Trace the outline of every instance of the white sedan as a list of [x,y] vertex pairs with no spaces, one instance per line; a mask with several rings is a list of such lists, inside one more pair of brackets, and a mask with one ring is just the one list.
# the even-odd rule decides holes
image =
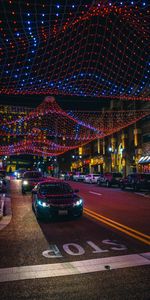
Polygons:
[[97,183],[97,181],[100,175],[98,174],[89,174],[85,176],[84,181],[86,183]]

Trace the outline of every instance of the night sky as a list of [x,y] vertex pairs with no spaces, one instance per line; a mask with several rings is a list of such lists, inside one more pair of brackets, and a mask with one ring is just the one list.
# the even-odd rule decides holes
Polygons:
[[[109,108],[110,103],[110,99],[99,99],[91,97],[78,97],[64,96],[66,97],[60,96],[54,96],[57,102],[63,109],[68,110],[100,110],[103,108],[101,107]],[[22,106],[33,107],[37,107],[43,101],[46,96],[44,95],[28,95],[24,96],[18,95],[0,95],[0,104],[7,105]]]

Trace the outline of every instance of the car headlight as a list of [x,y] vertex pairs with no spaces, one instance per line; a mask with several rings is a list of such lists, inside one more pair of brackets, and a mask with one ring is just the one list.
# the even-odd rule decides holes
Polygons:
[[17,176],[17,172],[15,170],[14,175]]
[[28,185],[28,181],[24,180],[23,183],[23,185]]
[[3,182],[4,181],[0,180],[0,184],[3,184]]
[[50,204],[46,202],[44,202],[40,200],[38,200],[38,205],[42,206],[43,207],[50,207]]
[[74,206],[78,206],[82,205],[83,201],[84,200],[81,199],[77,200],[74,204]]

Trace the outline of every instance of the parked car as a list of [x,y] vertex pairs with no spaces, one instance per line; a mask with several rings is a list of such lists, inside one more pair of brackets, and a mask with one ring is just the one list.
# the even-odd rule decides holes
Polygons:
[[87,174],[89,175],[85,175],[84,182],[87,183],[97,183],[98,177],[99,179],[100,174]]
[[42,174],[41,172],[35,171],[28,171],[24,173],[22,179],[22,183],[21,187],[22,191],[22,194],[25,194],[27,192],[32,191],[32,190],[37,183],[41,181],[45,180],[45,179]]
[[5,193],[6,191],[6,182],[5,177],[4,179],[1,175],[0,180],[0,193]]
[[73,177],[73,181],[78,181],[76,182],[83,181],[84,181],[84,179],[86,175],[83,173],[77,172],[79,173],[74,174]]
[[150,173],[133,173],[131,174],[130,174],[126,177],[121,180],[120,183],[121,189],[123,190],[127,188],[131,188],[136,191],[145,190],[150,190]]
[[99,176],[98,181],[97,179],[97,183],[100,187],[102,185],[106,185],[107,187],[114,186],[120,186],[120,181],[122,178],[122,174],[117,172],[109,172],[105,173]]
[[73,190],[71,186],[67,183],[61,180],[60,181],[56,181],[52,180],[53,181],[47,181],[46,179],[46,181],[38,183],[34,188],[32,191],[32,206],[34,211],[37,218],[38,219],[48,218],[52,218],[58,216],[69,216],[78,217],[82,216],[83,210],[83,201],[81,197],[77,195],[78,190]]
[[27,171],[24,169],[25,170],[21,169],[20,170],[16,170],[14,173],[14,174],[16,178],[16,179],[20,179],[24,176],[22,175]]
[[1,178],[5,179],[7,175],[6,171],[4,170],[0,170],[0,178]]

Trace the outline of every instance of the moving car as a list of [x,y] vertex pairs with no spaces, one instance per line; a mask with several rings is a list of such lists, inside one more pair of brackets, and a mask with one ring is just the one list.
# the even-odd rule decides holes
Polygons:
[[14,174],[16,178],[16,179],[20,179],[24,176],[22,175],[27,171],[24,169],[25,170],[21,169],[20,170],[16,170],[14,173]]
[[41,172],[35,171],[28,171],[24,173],[22,179],[22,183],[21,187],[22,191],[22,194],[25,194],[27,192],[33,191],[32,190],[37,183],[44,180],[45,179],[42,174]]
[[37,218],[38,219],[48,218],[50,219],[54,217],[61,216],[67,216],[78,217],[82,216],[83,210],[83,201],[81,197],[77,195],[78,190],[73,190],[71,186],[67,183],[63,181],[53,180],[46,180],[46,181],[38,183],[34,188],[32,191],[32,206],[34,211]]
[[130,188],[136,191],[145,190],[150,190],[150,173],[132,173],[127,176],[128,177],[123,178],[120,182],[121,189],[123,190],[127,188]]
[[120,181],[122,178],[122,174],[118,172],[106,172],[108,173],[101,174],[98,179],[97,182],[97,183],[99,186],[104,185],[108,186],[107,187],[115,186],[117,186],[115,185],[120,186]]

